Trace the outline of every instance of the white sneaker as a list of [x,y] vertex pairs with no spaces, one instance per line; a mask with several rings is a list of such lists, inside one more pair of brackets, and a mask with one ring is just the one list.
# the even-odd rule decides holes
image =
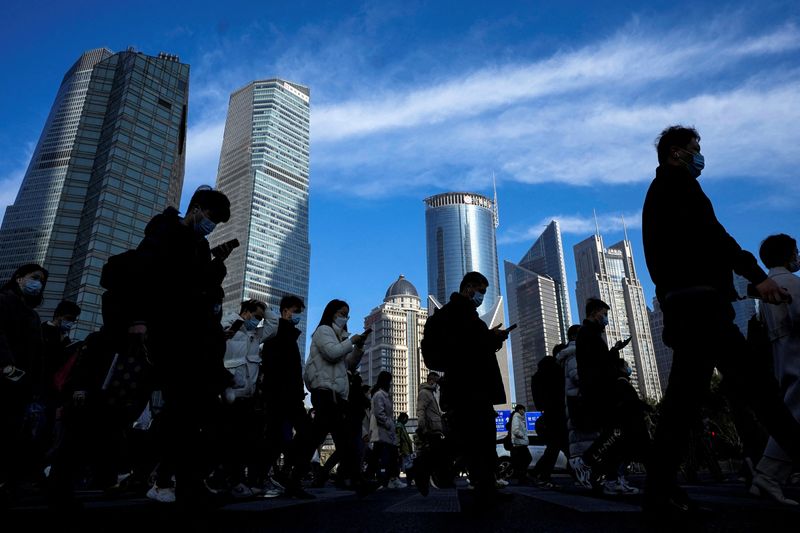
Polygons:
[[163,503],[174,503],[176,500],[175,493],[175,489],[171,487],[165,488],[159,488],[155,484],[146,492],[146,497],[152,500],[157,501]]
[[241,482],[233,487],[230,491],[231,496],[235,499],[243,499],[252,498],[254,495],[252,490]]
[[505,487],[509,485],[509,482],[503,479],[496,479],[496,484],[498,488],[500,488]]
[[582,458],[579,456],[577,457],[570,458],[569,463],[576,475],[577,479],[581,486],[592,490],[591,477],[591,467],[585,464]]
[[394,489],[402,489],[407,487],[407,484],[401,481],[397,478],[392,478],[387,484],[387,488]]
[[272,482],[273,481],[269,480],[260,489],[260,496],[267,499],[279,497],[285,493],[285,490],[277,484]]

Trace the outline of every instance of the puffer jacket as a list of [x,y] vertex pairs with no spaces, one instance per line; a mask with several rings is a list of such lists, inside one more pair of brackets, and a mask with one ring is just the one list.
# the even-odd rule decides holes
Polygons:
[[511,435],[512,445],[517,446],[528,446],[529,443],[528,436],[527,422],[524,414],[515,411],[512,416]]
[[567,346],[556,355],[557,362],[561,365],[564,370],[565,382],[565,395],[568,397],[577,397],[579,394],[579,384],[575,341],[570,341]]
[[[224,366],[234,376],[234,385],[230,388],[235,398],[252,397],[255,391],[261,359],[260,352],[260,346],[265,340],[274,336],[277,331],[279,316],[270,310],[266,310],[265,319],[262,325],[253,330],[249,331],[243,326],[226,342],[226,350],[224,358]],[[222,321],[222,327],[227,330],[235,321],[241,318],[237,313],[229,313]]]
[[326,389],[332,391],[342,398],[346,400],[349,394],[348,370],[354,371],[358,365],[364,353],[362,349],[354,345],[348,337],[348,333],[335,325],[331,326],[322,325],[313,333],[309,356],[305,366],[304,375],[304,381],[308,390],[319,389]]
[[373,395],[372,400],[372,408],[370,426],[370,442],[381,442],[394,445],[397,445],[397,439],[392,400],[388,393],[382,389],[378,389]]
[[443,433],[443,427],[441,411],[438,403],[435,397],[435,392],[436,386],[428,383],[423,383],[420,387],[417,402],[417,412],[418,424],[416,432],[420,436],[428,434]]

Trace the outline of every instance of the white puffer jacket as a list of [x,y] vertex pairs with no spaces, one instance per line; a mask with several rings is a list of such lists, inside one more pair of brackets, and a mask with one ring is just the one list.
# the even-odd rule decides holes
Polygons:
[[517,446],[528,446],[529,444],[527,424],[526,415],[522,413],[515,411],[512,415],[511,435],[512,445]]
[[[265,314],[265,319],[258,328],[248,331],[243,325],[226,344],[226,352],[224,358],[224,366],[234,375],[234,386],[229,389],[232,393],[234,398],[250,397],[254,394],[261,360],[260,355],[260,346],[265,340],[274,336],[277,331],[279,315],[268,309]],[[228,329],[235,321],[241,318],[237,313],[229,313],[221,322],[224,329]]]
[[309,356],[306,363],[304,373],[304,383],[309,390],[318,389],[327,389],[334,392],[346,400],[349,394],[348,370],[354,371],[358,365],[364,352],[352,343],[347,332],[335,325],[331,326],[322,325],[318,327],[312,336]]

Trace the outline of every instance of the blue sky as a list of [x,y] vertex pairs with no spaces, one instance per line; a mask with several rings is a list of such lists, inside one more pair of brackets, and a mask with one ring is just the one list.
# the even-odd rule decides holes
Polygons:
[[640,212],[656,163],[653,140],[663,127],[677,122],[698,127],[707,164],[701,181],[721,220],[742,245],[754,251],[763,237],[777,231],[798,235],[800,99],[800,5],[796,2],[575,2],[571,1],[433,2],[255,2],[21,2],[13,0],[0,7],[7,28],[0,36],[4,82],[0,88],[0,209],[12,202],[64,72],[84,50],[104,45],[116,51],[132,46],[148,54],[169,51],[191,65],[186,191],[215,180],[229,93],[256,78],[280,77],[309,86],[312,92],[310,322],[315,322],[329,298],[343,298],[351,303],[351,315],[357,322],[382,301],[386,287],[402,273],[424,294],[426,283],[423,197],[447,190],[468,190],[491,195],[491,177],[495,172],[500,202],[499,257],[517,262],[550,219],[561,219],[573,311],[576,315],[573,245],[593,233],[593,208],[608,246],[622,239],[621,216],[625,217],[648,300],[654,295],[641,252]]

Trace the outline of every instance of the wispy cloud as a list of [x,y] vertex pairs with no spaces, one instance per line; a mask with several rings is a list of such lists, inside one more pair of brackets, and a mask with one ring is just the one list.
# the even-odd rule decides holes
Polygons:
[[29,142],[24,145],[24,150],[15,167],[4,177],[0,179],[0,221],[3,220],[6,208],[14,203],[29,163],[35,149],[36,142]]
[[521,242],[531,242],[538,238],[546,226],[553,220],[558,220],[561,233],[581,235],[591,235],[599,228],[601,233],[621,232],[625,229],[637,229],[641,227],[641,210],[635,212],[623,213],[606,213],[598,214],[597,217],[578,214],[566,215],[555,215],[543,218],[536,224],[526,227],[512,228],[498,236],[498,244],[511,244]]

